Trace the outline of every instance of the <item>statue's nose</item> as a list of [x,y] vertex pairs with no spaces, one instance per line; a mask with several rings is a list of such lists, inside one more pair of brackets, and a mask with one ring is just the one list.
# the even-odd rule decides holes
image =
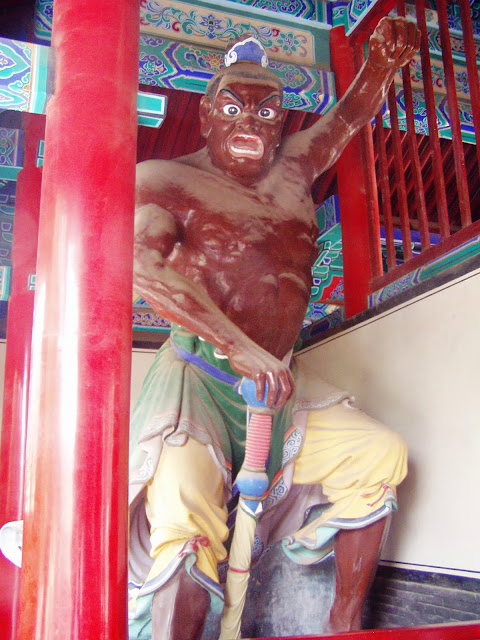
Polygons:
[[239,119],[238,124],[239,127],[245,130],[257,130],[258,126],[258,122],[253,114],[248,112],[244,112],[243,116]]

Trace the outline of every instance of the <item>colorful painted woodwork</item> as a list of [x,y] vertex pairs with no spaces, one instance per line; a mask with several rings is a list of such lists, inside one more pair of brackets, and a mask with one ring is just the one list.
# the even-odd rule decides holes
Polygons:
[[140,21],[142,33],[156,35],[190,44],[204,45],[224,50],[229,42],[247,34],[255,34],[267,51],[268,57],[298,64],[329,69],[328,36],[330,25],[315,21],[300,21],[294,16],[280,12],[272,13],[267,15],[262,11],[246,5],[239,6],[235,3],[215,3],[208,0],[197,0],[193,3],[182,0],[170,0],[166,3],[155,0],[140,0]]
[[46,97],[48,58],[49,47],[0,38],[0,103],[3,109],[12,109],[18,111],[26,111],[34,113],[43,113]]
[[[50,94],[48,87],[48,68],[50,47],[42,45],[22,42],[0,38],[0,104],[2,108],[33,113],[44,113],[46,102]],[[137,95],[137,114],[138,124],[159,128],[163,121],[166,113],[166,97],[139,91]]]
[[[209,80],[223,63],[223,51],[189,45],[152,35],[141,34],[140,41],[139,80],[143,84],[203,93]],[[336,102],[332,75],[330,72],[304,67],[290,63],[274,60],[269,62],[269,67],[282,81],[284,88],[284,107],[320,113],[325,113]]]
[[10,181],[15,180],[18,173],[23,166],[24,146],[24,131],[17,129],[0,128],[0,180]]
[[319,227],[319,237],[317,241],[319,248],[319,254],[312,269],[313,278],[311,296],[305,321],[306,326],[323,318],[331,313],[337,308],[342,309],[344,300],[342,245],[338,196],[331,196],[317,210],[317,219]]
[[[227,43],[247,33],[253,33],[262,43],[267,50],[269,58],[320,68],[329,68],[328,32],[330,28],[328,17],[330,13],[323,2],[305,2],[298,0],[291,2],[281,1],[217,2],[210,0],[170,0],[166,2],[155,0],[140,0],[140,17],[141,33],[225,50]],[[53,11],[53,2],[41,0],[37,3],[35,34],[38,41],[48,45]],[[269,9],[269,14],[265,14],[265,9]]]
[[[334,3],[273,0],[254,0],[218,3],[207,0],[159,2],[155,0],[141,0],[142,35],[140,48],[139,75],[141,83],[174,89],[203,92],[209,79],[222,63],[222,53],[227,41],[247,32],[255,32],[268,50],[272,69],[281,79],[285,87],[284,107],[321,113],[325,113],[336,102],[331,74],[314,67],[328,67],[324,41],[331,26],[342,24],[352,33],[356,23],[366,15],[374,3],[368,0],[338,1]],[[43,111],[47,95],[46,88],[48,49],[41,46],[0,40],[0,97],[3,107],[38,112]],[[462,137],[465,142],[474,142],[473,121],[470,103],[458,7],[451,6],[449,19],[453,51],[457,61],[455,72],[458,93]],[[450,140],[451,133],[445,95],[444,75],[439,38],[438,19],[435,9],[426,12],[440,135]],[[428,133],[423,97],[420,62],[418,57],[410,66],[414,92],[416,132]],[[35,27],[36,41],[48,44],[50,39],[53,1],[38,0]],[[149,94],[150,107],[144,113],[139,103],[139,123],[154,126],[161,124],[164,104],[153,105],[155,98]],[[480,52],[480,0],[473,0],[471,5],[474,24],[475,45]],[[405,129],[405,111],[402,89],[398,88],[397,92],[400,126]],[[407,16],[415,17],[414,5],[407,5]],[[269,13],[267,23],[263,9],[275,12],[276,17]],[[387,116],[384,125],[390,126]]]

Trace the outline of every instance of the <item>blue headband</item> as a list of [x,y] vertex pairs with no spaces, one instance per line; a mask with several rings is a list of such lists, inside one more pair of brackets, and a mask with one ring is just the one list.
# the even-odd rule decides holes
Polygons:
[[254,37],[252,35],[246,39],[236,43],[229,49],[224,58],[225,66],[228,67],[233,64],[240,61],[257,63],[266,68],[268,64],[268,58],[265,50],[261,43]]

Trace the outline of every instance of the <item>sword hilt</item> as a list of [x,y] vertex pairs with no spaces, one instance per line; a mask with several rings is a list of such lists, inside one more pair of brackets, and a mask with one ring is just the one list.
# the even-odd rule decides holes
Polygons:
[[262,402],[257,400],[255,383],[251,379],[243,378],[240,387],[240,392],[248,405],[250,417],[247,428],[245,452],[245,459],[236,479],[237,486],[242,496],[245,500],[257,503],[267,490],[270,482],[266,473],[266,462],[269,454],[273,421],[272,416],[273,410],[266,405],[266,398],[268,394],[268,385]]

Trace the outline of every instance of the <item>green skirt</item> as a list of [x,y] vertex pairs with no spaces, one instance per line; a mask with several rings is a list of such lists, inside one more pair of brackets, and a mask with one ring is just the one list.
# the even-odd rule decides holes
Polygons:
[[[241,379],[231,368],[227,358],[215,355],[215,349],[211,344],[175,325],[169,340],[159,351],[145,380],[141,394],[133,411],[131,423],[131,451],[135,452],[136,446],[161,435],[163,442],[181,445],[188,436],[212,447],[218,464],[224,470],[227,486],[231,486],[242,464],[244,456],[247,415],[247,406],[235,386],[217,379],[199,367],[182,359],[171,345],[171,341],[189,353],[193,354],[235,379]],[[275,414],[267,473],[271,483],[281,468],[285,436],[292,424],[292,400],[291,400]],[[132,467],[139,466],[140,460],[132,460]]]

